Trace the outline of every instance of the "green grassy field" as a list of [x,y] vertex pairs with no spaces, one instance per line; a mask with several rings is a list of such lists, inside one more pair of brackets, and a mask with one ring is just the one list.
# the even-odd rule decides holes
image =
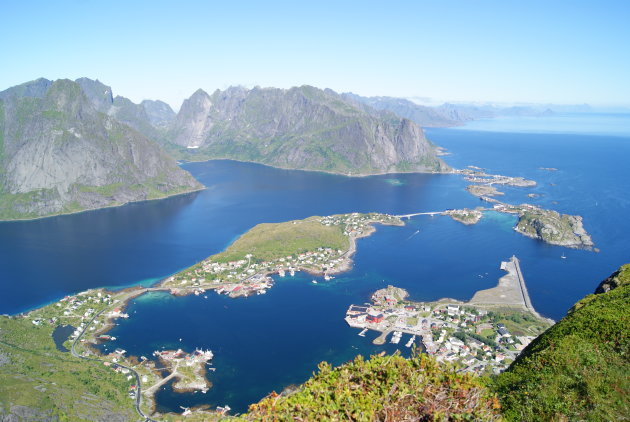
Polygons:
[[335,249],[347,250],[349,246],[349,240],[343,233],[343,226],[325,226],[320,223],[318,217],[312,217],[307,219],[273,224],[259,224],[239,238],[223,252],[212,257],[213,262],[227,262],[245,258],[248,253],[252,254],[254,259],[263,261],[272,260],[309,251],[317,250],[320,246]]
[[102,365],[88,362],[72,357],[70,353],[58,351],[52,339],[53,325],[44,323],[40,326],[33,325],[30,318],[11,318],[3,316],[0,319],[0,415],[24,405],[29,416],[24,420],[39,420],[44,417],[57,417],[59,421],[107,420],[118,417],[127,420],[135,420],[137,416],[133,407],[133,401],[126,395],[130,382],[125,378]]

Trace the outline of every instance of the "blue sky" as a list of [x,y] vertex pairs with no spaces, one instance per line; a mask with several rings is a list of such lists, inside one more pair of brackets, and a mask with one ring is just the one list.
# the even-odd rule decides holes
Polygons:
[[630,1],[466,1],[286,1],[243,2],[235,1],[85,1],[11,1],[2,3],[0,90],[41,76],[51,79],[88,76],[112,86],[115,94],[126,96],[137,102],[145,98],[165,100],[176,108],[199,87],[211,92],[231,85],[288,87],[305,84],[364,95],[427,97],[443,101],[464,101],[586,103],[597,105],[630,105]]

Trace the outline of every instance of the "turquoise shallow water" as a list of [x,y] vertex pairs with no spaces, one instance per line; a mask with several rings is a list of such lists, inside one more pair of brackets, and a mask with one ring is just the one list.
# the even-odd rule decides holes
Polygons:
[[[211,348],[215,353],[215,372],[208,375],[215,386],[206,394],[175,394],[167,387],[157,395],[162,410],[180,411],[179,405],[229,405],[238,411],[272,391],[306,380],[322,359],[338,364],[359,353],[368,354],[382,350],[392,352],[393,346],[372,347],[370,337],[362,338],[342,321],[348,304],[366,302],[374,290],[391,283],[408,289],[413,299],[431,300],[446,296],[468,300],[476,290],[493,286],[501,275],[498,263],[515,253],[519,258],[534,306],[544,315],[558,320],[575,301],[593,291],[598,282],[623,263],[630,261],[630,199],[629,138],[617,136],[434,129],[426,131],[430,139],[452,152],[444,158],[454,167],[476,165],[497,173],[531,178],[539,182],[535,188],[504,188],[506,202],[527,202],[581,216],[601,253],[552,247],[513,232],[513,217],[488,212],[477,226],[465,226],[445,217],[420,216],[410,220],[405,227],[379,227],[373,236],[359,241],[354,268],[329,283],[312,284],[306,275],[282,279],[265,295],[239,300],[216,296],[175,298],[161,292],[136,299],[129,307],[130,319],[122,321],[111,333],[119,339],[106,347],[122,347],[132,354],[147,355],[158,348]],[[253,164],[217,161],[184,165],[209,188],[197,194],[39,221],[0,224],[0,312],[17,312],[93,286],[122,286],[159,279],[219,251],[254,224],[352,211],[376,211],[400,214],[479,205],[479,201],[465,191],[466,183],[458,176],[407,174],[354,178],[316,173],[279,170]],[[539,167],[556,167],[558,171],[545,171]],[[526,195],[533,192],[541,196],[531,199]]]

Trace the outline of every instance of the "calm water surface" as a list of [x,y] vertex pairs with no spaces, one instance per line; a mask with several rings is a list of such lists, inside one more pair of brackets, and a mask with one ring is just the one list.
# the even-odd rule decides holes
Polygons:
[[[548,123],[549,133],[505,133],[500,120],[495,131],[433,129],[426,131],[431,140],[452,152],[445,161],[457,168],[475,164],[492,172],[530,178],[539,182],[535,188],[504,188],[506,203],[528,202],[567,213],[582,215],[600,253],[554,247],[522,236],[513,231],[514,217],[489,212],[479,224],[468,227],[444,217],[415,217],[404,227],[379,227],[373,236],[360,240],[353,269],[328,283],[311,284],[312,277],[300,274],[282,279],[265,295],[237,300],[217,296],[176,298],[159,292],[139,298],[128,307],[131,318],[120,322],[111,333],[119,339],[107,348],[121,347],[138,356],[163,348],[210,348],[215,352],[214,371],[208,374],[214,386],[207,394],[174,394],[168,385],[157,394],[160,410],[180,411],[179,405],[229,405],[238,412],[270,392],[305,380],[323,359],[338,365],[356,355],[393,350],[392,346],[377,347],[344,324],[343,316],[348,304],[366,302],[373,291],[390,283],[408,289],[413,299],[431,300],[446,296],[468,300],[477,289],[492,287],[500,276],[499,262],[514,254],[518,255],[534,306],[544,315],[558,320],[575,301],[593,291],[598,282],[623,263],[630,261],[630,191],[629,182],[630,137],[619,136],[617,128],[607,135],[553,133],[559,128],[557,119]],[[316,173],[279,170],[253,164],[217,161],[184,165],[209,189],[199,193],[123,207],[35,221],[0,224],[0,312],[16,313],[91,287],[149,284],[220,250],[255,224],[353,211],[378,211],[398,214],[478,205],[480,201],[465,192],[466,183],[458,176],[409,174],[353,178]],[[570,132],[571,121],[565,121],[564,132]],[[545,171],[539,167],[555,167],[559,171]],[[538,193],[539,198],[528,198],[527,193]]]

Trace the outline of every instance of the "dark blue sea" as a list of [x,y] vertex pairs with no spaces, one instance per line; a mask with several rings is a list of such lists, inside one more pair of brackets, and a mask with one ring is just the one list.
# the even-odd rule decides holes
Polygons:
[[[514,217],[490,212],[476,226],[465,226],[446,217],[415,216],[405,227],[379,227],[375,234],[359,241],[354,268],[330,282],[311,283],[312,277],[301,274],[280,279],[266,295],[234,300],[212,294],[179,298],[157,292],[139,298],[129,306],[130,317],[111,331],[119,339],[108,348],[122,347],[133,355],[148,355],[161,348],[209,348],[214,351],[216,372],[208,373],[214,387],[206,393],[174,394],[168,386],[157,394],[160,410],[182,411],[178,406],[227,404],[239,413],[270,392],[305,381],[323,359],[338,365],[356,355],[395,350],[392,345],[377,347],[344,324],[343,317],[348,304],[366,302],[373,291],[390,283],[407,289],[416,300],[431,300],[447,296],[467,301],[477,289],[492,287],[500,276],[499,263],[514,254],[518,255],[534,306],[543,315],[559,320],[573,303],[594,290],[598,282],[623,263],[630,262],[630,122],[627,116],[588,116],[595,124],[576,126],[571,119],[549,118],[547,132],[542,118],[532,128],[526,119],[512,122],[513,132],[505,131],[505,121],[476,122],[474,129],[427,129],[428,138],[451,153],[443,158],[455,168],[475,165],[497,173],[534,179],[539,183],[535,188],[501,188],[507,193],[501,200],[512,203],[530,202],[565,213],[582,215],[600,253],[555,247],[522,236],[513,231]],[[118,288],[135,284],[150,284],[219,251],[255,224],[338,213],[372,211],[399,214],[478,206],[480,202],[465,191],[466,182],[456,175],[403,174],[355,178],[318,173],[282,170],[227,160],[183,165],[208,188],[200,193],[84,213],[25,222],[0,223],[0,312],[14,314],[89,288],[104,286]],[[602,129],[611,118],[615,123],[609,133]],[[528,198],[527,193],[538,193],[540,197]],[[554,167],[558,171],[546,171],[540,167]]]

